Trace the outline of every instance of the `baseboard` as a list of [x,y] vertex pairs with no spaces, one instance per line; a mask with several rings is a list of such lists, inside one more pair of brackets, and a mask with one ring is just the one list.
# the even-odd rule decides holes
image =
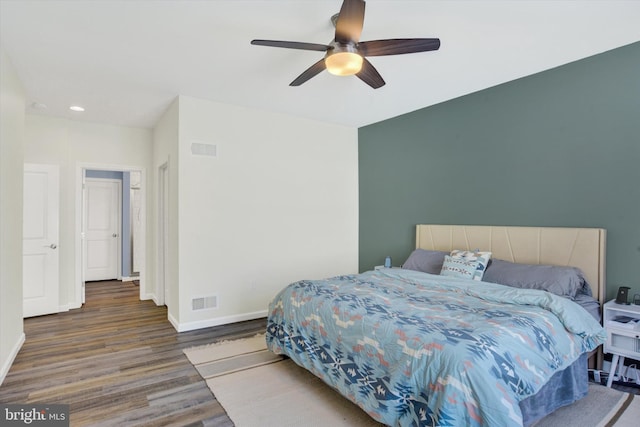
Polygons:
[[12,365],[18,353],[25,341],[26,336],[24,332],[23,332],[14,346],[11,351],[8,358],[2,366],[0,370],[0,385],[2,384]]
[[154,293],[148,293],[140,297],[140,299],[143,300],[153,300],[156,305],[160,306],[160,305],[156,296]]
[[168,313],[168,319],[169,321],[177,332],[180,332],[179,327],[179,322],[170,314],[172,313]]
[[268,312],[267,310],[262,310],[260,311],[235,315],[197,321],[181,323],[178,322],[169,314],[168,318],[171,324],[173,325],[177,332],[183,332],[211,327],[255,319],[266,317]]

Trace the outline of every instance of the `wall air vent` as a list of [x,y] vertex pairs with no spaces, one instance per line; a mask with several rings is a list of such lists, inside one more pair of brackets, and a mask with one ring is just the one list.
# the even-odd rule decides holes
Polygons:
[[199,142],[200,141],[193,141],[191,144],[191,153],[194,155],[213,157],[215,158],[218,156],[217,149],[217,145],[215,144]]
[[215,295],[211,296],[192,298],[192,310],[194,311],[208,309],[214,309],[218,308],[218,297]]

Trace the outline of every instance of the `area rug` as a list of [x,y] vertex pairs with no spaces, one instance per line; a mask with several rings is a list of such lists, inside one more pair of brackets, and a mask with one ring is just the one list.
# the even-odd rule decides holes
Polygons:
[[[267,350],[264,335],[258,335],[253,338],[219,343],[183,351],[201,375],[236,427],[293,426],[381,426],[357,406],[341,396],[323,382],[290,360],[274,354]],[[535,424],[535,427],[589,427],[594,426],[636,427],[640,418],[640,400],[633,395],[590,383],[588,396],[572,405],[562,408]]]

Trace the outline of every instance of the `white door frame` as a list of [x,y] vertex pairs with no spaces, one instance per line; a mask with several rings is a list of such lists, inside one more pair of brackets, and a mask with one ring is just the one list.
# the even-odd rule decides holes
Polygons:
[[140,253],[144,255],[140,263],[139,286],[139,293],[140,299],[150,299],[146,290],[146,201],[147,194],[146,173],[146,168],[134,165],[103,164],[85,163],[76,163],[75,198],[75,246],[75,276],[74,299],[78,309],[85,302],[84,281],[84,270],[83,247],[84,243],[83,228],[83,211],[84,193],[83,189],[85,174],[86,170],[98,170],[124,172],[139,171],[141,174],[140,192],[141,198],[141,230]]
[[157,287],[156,296],[158,305],[167,305],[166,293],[168,289],[166,285],[168,274],[168,243],[169,231],[168,227],[169,189],[169,162],[167,161],[158,167],[158,200],[157,213],[158,223],[157,246],[158,250],[157,257]]

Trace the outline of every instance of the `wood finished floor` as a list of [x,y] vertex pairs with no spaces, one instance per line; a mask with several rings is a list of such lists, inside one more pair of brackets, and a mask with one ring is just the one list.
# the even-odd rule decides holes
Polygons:
[[24,326],[26,340],[15,361],[0,388],[0,403],[19,403],[70,404],[70,426],[234,426],[205,383],[183,353],[183,349],[222,340],[248,337],[265,330],[266,320],[262,319],[203,329],[178,334],[168,321],[166,307],[157,307],[152,301],[139,301],[139,288],[131,282],[108,281],[88,283],[86,289],[86,304],[81,308],[64,313],[25,319]]

